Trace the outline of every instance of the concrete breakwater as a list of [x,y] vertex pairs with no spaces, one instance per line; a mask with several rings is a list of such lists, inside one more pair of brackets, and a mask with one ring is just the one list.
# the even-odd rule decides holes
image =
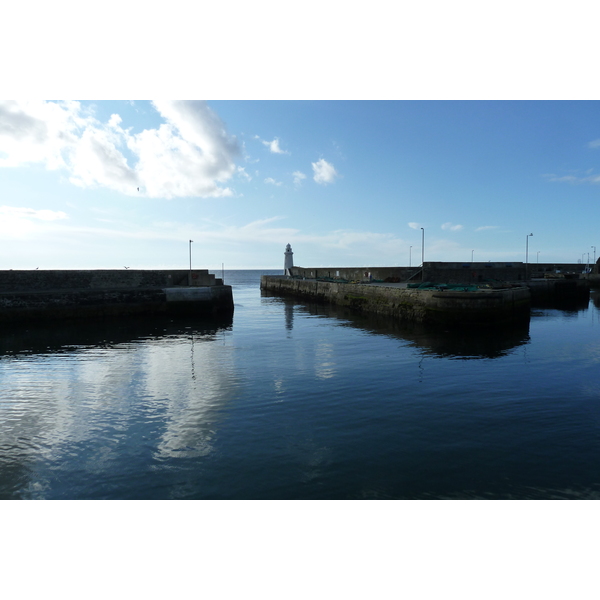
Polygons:
[[482,289],[475,291],[452,291],[413,289],[391,285],[339,283],[335,282],[290,278],[283,276],[262,276],[261,281],[261,289],[275,294],[296,296],[319,302],[325,302],[349,307],[358,311],[378,314],[404,320],[425,323],[451,325],[488,325],[514,322],[528,319],[531,295],[528,287],[510,287],[499,289]]
[[233,300],[231,286],[227,286],[204,270],[133,270],[48,271],[0,271],[0,322],[8,323],[32,320],[117,316],[140,314],[203,315],[220,315],[233,313]]

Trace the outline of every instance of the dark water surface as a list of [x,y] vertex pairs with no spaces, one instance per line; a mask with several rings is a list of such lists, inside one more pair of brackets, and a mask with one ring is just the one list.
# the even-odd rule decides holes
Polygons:
[[260,294],[260,271],[225,271],[225,282],[233,286],[235,307],[233,321],[114,320],[1,331],[0,338],[0,498],[67,499],[267,499],[600,498],[600,303],[595,292],[588,304],[568,310],[551,309],[533,310],[529,325],[492,331],[456,332],[404,326],[335,309]]

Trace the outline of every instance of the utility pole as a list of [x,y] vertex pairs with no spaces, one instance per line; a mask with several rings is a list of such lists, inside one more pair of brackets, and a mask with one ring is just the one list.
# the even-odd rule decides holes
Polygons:
[[533,236],[533,233],[531,233],[526,236],[526,255],[525,274],[525,280],[529,279],[528,278],[528,237]]

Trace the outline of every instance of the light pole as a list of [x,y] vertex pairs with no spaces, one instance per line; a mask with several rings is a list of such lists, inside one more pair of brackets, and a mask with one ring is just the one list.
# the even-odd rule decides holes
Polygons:
[[422,268],[424,268],[424,229],[425,228],[421,227],[422,233]]
[[540,251],[537,251],[537,262],[539,265],[539,255]]
[[412,248],[412,244],[409,248],[409,267],[411,267],[411,258]]
[[474,250],[472,250],[472,252],[471,263],[473,263]]
[[591,246],[594,250],[594,258],[593,263],[595,266],[596,260],[596,246]]
[[533,236],[533,233],[531,233],[526,236],[526,257],[525,274],[525,278],[527,281],[528,277],[528,238],[531,236]]

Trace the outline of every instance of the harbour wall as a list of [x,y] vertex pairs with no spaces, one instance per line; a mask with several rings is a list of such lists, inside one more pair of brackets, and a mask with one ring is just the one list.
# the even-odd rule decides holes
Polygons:
[[529,317],[530,301],[530,290],[524,286],[498,290],[482,290],[475,292],[460,292],[411,289],[380,285],[369,285],[289,278],[285,277],[263,276],[261,280],[261,289],[279,295],[292,295],[319,302],[325,302],[342,306],[346,306],[358,311],[383,315],[403,320],[431,324],[456,325],[491,325],[525,320]]
[[421,266],[417,267],[316,267],[307,268],[301,267],[292,267],[290,271],[293,277],[301,277],[313,279],[326,279],[343,282],[358,281],[369,281],[369,272],[373,280],[378,281],[388,281],[395,282],[406,281],[418,275],[420,280]]
[[539,306],[550,306],[554,305],[559,306],[566,303],[573,303],[578,304],[582,303],[587,306],[590,295],[590,281],[586,278],[581,279],[534,279],[523,282],[531,291],[532,304]]
[[543,278],[547,275],[558,274],[564,277],[577,277],[587,268],[585,264],[562,263],[544,263],[526,264],[522,262],[499,261],[493,262],[450,262],[433,261],[425,262],[423,267],[340,267],[292,267],[290,271],[292,276],[345,282],[358,281],[368,281],[370,276],[371,280],[385,282],[428,281],[453,284],[458,283],[477,283],[489,280],[510,281],[518,282],[533,278]]
[[206,270],[137,270],[133,269],[113,270],[100,270],[0,270],[0,292],[56,290],[73,289],[107,289],[140,288],[184,286],[205,286],[222,285],[222,280],[216,278]]
[[133,315],[221,315],[233,313],[233,300],[231,286],[227,286],[204,270],[142,270],[133,270],[52,271],[0,271],[0,322],[5,323],[54,319],[103,317]]

